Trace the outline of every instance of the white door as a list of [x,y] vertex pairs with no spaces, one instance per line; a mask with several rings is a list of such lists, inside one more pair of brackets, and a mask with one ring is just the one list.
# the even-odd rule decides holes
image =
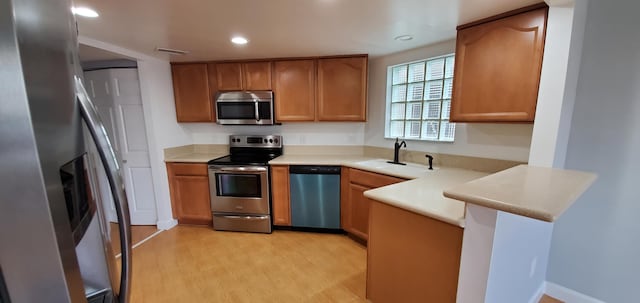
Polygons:
[[[84,73],[85,86],[90,94],[92,102],[96,108],[103,123],[116,153],[120,165],[121,162],[118,149],[118,140],[116,140],[115,115],[115,106],[110,94],[109,75],[109,70],[97,70]],[[95,144],[89,144],[89,153],[93,158],[92,160],[97,170],[98,191],[100,195],[105,216],[109,222],[117,222],[116,212],[105,171],[96,149]]]
[[[155,225],[157,220],[155,195],[153,188],[144,117],[141,99],[137,69],[133,68],[111,69],[85,72],[85,81],[89,82],[90,94],[94,95],[94,102],[109,134],[114,139],[112,143],[121,166],[130,212],[132,225]],[[110,204],[106,217],[114,221],[115,209]],[[105,184],[101,180],[99,184]]]

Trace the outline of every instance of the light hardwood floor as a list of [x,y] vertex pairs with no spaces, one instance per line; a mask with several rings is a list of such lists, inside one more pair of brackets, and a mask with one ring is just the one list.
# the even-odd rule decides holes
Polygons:
[[[158,231],[157,227],[154,225],[137,225],[131,227],[132,241],[132,245],[135,245],[153,234]],[[110,231],[111,238],[112,248],[115,255],[117,255],[121,252],[120,247],[120,240],[117,223],[110,223],[111,233]]]
[[271,235],[214,231],[207,227],[179,226],[161,233],[136,248],[133,253],[132,302],[347,302],[365,302],[366,248],[343,235],[309,233],[289,231],[275,231]]
[[555,298],[551,297],[547,295],[544,295],[539,302],[540,303],[564,303],[564,301],[561,301]]

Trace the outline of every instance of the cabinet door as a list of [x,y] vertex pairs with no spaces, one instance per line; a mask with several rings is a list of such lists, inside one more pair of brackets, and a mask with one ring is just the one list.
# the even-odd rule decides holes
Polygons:
[[400,182],[406,181],[407,180],[395,177],[370,172],[356,169],[350,169],[350,182],[362,185],[366,187],[372,188],[376,188],[393,184]]
[[364,196],[364,191],[371,189],[363,186],[351,183],[349,187],[349,218],[348,216],[349,224],[348,223],[349,228],[347,231],[360,238],[366,240],[368,239],[369,209],[371,200]]
[[242,73],[242,63],[216,63],[217,89],[221,91],[243,90]]
[[317,98],[317,117],[319,121],[366,121],[367,78],[367,56],[360,57],[338,58],[327,58],[318,60]]
[[367,267],[366,298],[373,302],[422,302],[455,303],[459,276],[463,234],[464,229],[432,218],[421,215],[377,201],[372,200],[370,212],[371,223],[367,251]]
[[288,166],[272,166],[271,171],[271,185],[272,195],[273,217],[273,224],[283,226],[291,226],[290,213],[289,181],[289,173]]
[[272,87],[271,82],[272,82],[271,75],[271,64],[270,60],[265,62],[250,62],[242,64],[243,76],[243,90],[271,90]]
[[213,106],[213,120],[215,123],[216,119],[216,114],[215,101],[217,96],[218,90],[217,73],[216,64],[214,63],[211,63],[207,64],[207,70],[209,86],[209,94],[211,97],[212,102]]
[[276,120],[279,122],[284,121],[315,121],[315,60],[300,60],[278,61],[274,62],[274,79],[273,86],[276,98],[275,107]]
[[169,163],[167,166],[168,170],[173,213],[180,224],[197,224],[210,225],[212,222],[212,216],[210,204],[209,181],[206,173],[207,169],[207,164],[197,164]]
[[533,122],[535,113],[543,54],[547,11],[546,7],[489,22],[465,28],[459,30],[457,37],[455,65],[450,120],[456,122]]
[[172,65],[172,72],[174,95],[175,99],[177,122],[209,122],[214,121],[212,106],[212,100],[209,93],[209,85],[207,77],[207,64],[178,64]]
[[341,215],[341,228],[344,230],[349,232],[351,230],[350,221],[349,216],[350,218],[350,171],[352,170],[345,167],[342,167],[341,171],[340,190],[340,199],[341,203],[340,207]]

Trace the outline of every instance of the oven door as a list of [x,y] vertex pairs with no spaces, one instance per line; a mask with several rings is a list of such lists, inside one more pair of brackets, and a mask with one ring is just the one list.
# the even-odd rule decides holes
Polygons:
[[264,166],[225,166],[209,165],[209,177],[211,196],[211,207],[213,213],[230,213],[253,214],[269,214],[269,197],[268,174],[268,168]]
[[217,124],[232,125],[271,125],[274,123],[273,116],[273,105],[271,101],[239,101],[218,100],[216,103]]

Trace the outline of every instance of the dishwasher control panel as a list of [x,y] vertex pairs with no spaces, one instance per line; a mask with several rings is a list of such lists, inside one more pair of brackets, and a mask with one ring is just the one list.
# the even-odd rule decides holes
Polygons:
[[341,170],[341,166],[327,166],[307,165],[291,165],[289,168],[289,172],[293,174],[340,174]]

